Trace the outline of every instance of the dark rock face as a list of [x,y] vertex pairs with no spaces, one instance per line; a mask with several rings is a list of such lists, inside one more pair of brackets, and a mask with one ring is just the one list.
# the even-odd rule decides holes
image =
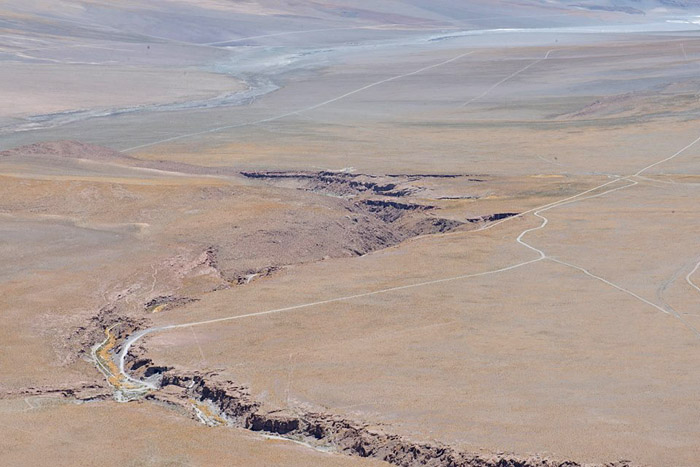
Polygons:
[[286,190],[304,191],[307,203],[317,205],[324,216],[309,216],[308,211],[291,213],[286,217],[268,221],[255,233],[247,233],[231,242],[240,252],[232,252],[227,244],[220,244],[221,258],[225,277],[233,284],[244,284],[271,274],[288,265],[349,256],[359,256],[389,247],[415,237],[449,232],[464,228],[472,228],[471,223],[486,222],[501,219],[515,213],[502,213],[466,220],[440,217],[440,199],[479,199],[478,195],[468,194],[475,183],[486,181],[488,177],[466,174],[391,174],[387,175],[324,171],[243,171],[240,175],[281,189],[276,196],[284,196]]
[[106,329],[113,328],[113,332],[119,341],[128,335],[137,330],[145,327],[147,321],[145,319],[122,314],[117,306],[112,303],[101,308],[96,315],[91,317],[85,325],[75,328],[67,338],[66,344],[73,350],[74,358],[83,357],[88,354],[92,345],[104,339],[104,333]]
[[461,226],[461,222],[453,220],[440,218],[430,218],[418,221],[414,227],[416,232],[425,232],[418,235],[441,233],[443,233],[451,231]]
[[403,197],[421,190],[416,187],[399,187],[400,181],[388,179],[391,177],[373,175],[325,171],[317,172],[297,171],[244,171],[240,174],[248,178],[263,180],[273,183],[282,182],[303,190],[340,197],[353,197],[364,193],[392,197]]
[[171,295],[164,296],[160,296],[150,300],[143,305],[146,310],[151,310],[156,307],[162,305],[166,305],[170,308],[172,308],[194,302],[199,300],[194,298],[184,297],[179,297]]
[[333,196],[350,198],[362,195],[373,195],[397,198],[407,197],[421,192],[426,189],[421,180],[436,179],[464,179],[470,182],[481,182],[486,180],[467,174],[394,174],[380,175],[356,173],[324,171],[317,172],[307,171],[244,171],[240,174],[247,178],[262,180],[272,184]]
[[[459,228],[466,223],[457,220],[440,218],[438,208],[421,200],[415,202],[412,195],[425,189],[415,180],[421,181],[421,176],[398,175],[388,176],[333,172],[254,171],[241,173],[247,178],[261,181],[282,189],[275,196],[284,196],[286,190],[305,191],[303,195],[307,203],[314,206],[321,215],[311,215],[308,209],[284,213],[279,217],[262,219],[259,230],[228,238],[218,248],[217,258],[222,266],[222,275],[233,285],[241,285],[276,273],[287,265],[311,262],[323,259],[362,255],[398,244],[413,237],[447,232]],[[445,177],[464,177],[461,175],[450,175]]]
[[263,431],[282,435],[297,431],[300,429],[300,419],[292,415],[287,416],[272,414],[253,414],[248,421],[248,428],[253,431]]
[[516,216],[520,213],[508,212],[506,213],[497,213],[474,218],[467,219],[467,222],[473,223],[486,222],[491,222],[496,221],[507,218]]
[[411,204],[380,200],[369,199],[359,202],[355,206],[360,210],[371,214],[384,222],[391,223],[401,218],[405,213],[414,212],[426,211],[435,208],[432,206],[427,206],[416,204]]
[[[238,426],[254,431],[266,432],[295,439],[301,439],[315,445],[329,446],[347,455],[380,459],[391,464],[404,467],[425,466],[466,467],[584,467],[584,464],[568,460],[559,460],[536,456],[521,456],[500,453],[491,455],[464,451],[442,444],[416,442],[355,421],[325,413],[264,411],[259,403],[253,400],[245,388],[230,381],[219,381],[215,373],[189,375],[168,370],[163,376],[162,387],[171,386],[170,395],[173,386],[181,392],[177,399],[163,399],[167,402],[184,404],[192,398],[210,402]],[[585,464],[585,467],[631,467],[631,463],[625,460],[604,464]],[[153,397],[157,399],[161,397],[157,392]]]

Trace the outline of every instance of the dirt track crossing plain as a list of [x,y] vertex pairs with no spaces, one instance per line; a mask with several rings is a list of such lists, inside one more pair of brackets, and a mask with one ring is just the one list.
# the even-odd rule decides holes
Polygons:
[[695,466],[700,464],[700,39],[697,2],[602,0],[582,2],[409,0],[377,2],[172,0],[110,2],[105,0],[8,0],[0,8],[0,108],[0,465],[486,466]]

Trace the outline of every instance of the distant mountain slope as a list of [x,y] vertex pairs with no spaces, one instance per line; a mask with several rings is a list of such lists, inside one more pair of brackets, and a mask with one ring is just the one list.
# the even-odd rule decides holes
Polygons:
[[617,11],[630,14],[662,13],[666,10],[695,10],[700,9],[700,0],[584,0],[576,2],[559,2],[570,7],[579,8],[584,8],[589,10],[610,11]]
[[297,31],[360,27],[387,27],[392,25],[404,27],[526,27],[567,26],[625,20],[629,16],[700,11],[700,0],[471,0],[465,1],[443,0],[375,0],[371,2],[359,2],[351,0],[262,0],[240,1],[216,0],[152,0],[147,2],[134,0],[67,0],[60,2],[48,0],[6,0],[0,4],[0,31],[21,30],[60,35],[137,35],[200,43],[207,43],[254,36],[279,35]]

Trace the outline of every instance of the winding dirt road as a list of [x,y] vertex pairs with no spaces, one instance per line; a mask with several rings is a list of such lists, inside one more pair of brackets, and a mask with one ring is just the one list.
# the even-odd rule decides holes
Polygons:
[[[664,314],[670,314],[681,321],[696,337],[700,338],[700,332],[677,313],[671,313],[657,304],[621,286],[582,267],[560,259],[549,256],[542,250],[524,241],[523,238],[529,233],[544,229],[550,221],[541,213],[557,208],[586,200],[600,197],[638,185],[631,177],[638,176],[654,167],[677,157],[700,142],[700,137],[672,155],[646,166],[632,175],[617,178],[561,200],[529,210],[518,215],[503,219],[471,232],[478,232],[489,229],[515,218],[531,213],[543,221],[539,226],[526,229],[517,236],[516,242],[537,253],[538,257],[502,268],[476,273],[455,276],[378,290],[352,295],[334,298],[269,310],[214,319],[145,329],[129,336],[125,342],[119,355],[118,367],[121,377],[130,383],[130,389],[140,394],[145,390],[157,389],[155,384],[133,378],[126,369],[126,359],[130,349],[140,339],[148,335],[174,329],[187,328],[293,311],[301,309],[398,291],[495,274],[526,266],[544,260],[548,260],[569,267],[582,273],[632,297]],[[630,182],[624,185],[587,196],[586,195],[623,181]],[[699,262],[686,278],[689,284],[700,291],[690,278],[700,267]]]

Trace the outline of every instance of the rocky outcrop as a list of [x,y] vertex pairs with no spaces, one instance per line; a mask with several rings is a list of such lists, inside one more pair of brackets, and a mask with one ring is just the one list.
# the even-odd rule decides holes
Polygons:
[[426,173],[422,174],[387,174],[386,177],[397,178],[402,178],[410,180],[429,179],[465,179],[471,182],[482,182],[486,181],[482,176],[470,174],[433,174]]
[[470,223],[491,222],[497,221],[511,217],[518,216],[520,213],[510,212],[504,213],[495,213],[465,220]]
[[106,329],[113,328],[113,332],[117,340],[121,340],[128,335],[141,328],[146,327],[147,321],[146,319],[129,316],[121,313],[117,305],[113,304],[109,304],[100,309],[98,313],[90,318],[87,323],[74,329],[68,337],[67,341],[70,348],[74,350],[73,354],[77,357],[89,358],[90,349],[96,343],[104,339],[104,334]]
[[374,426],[326,413],[266,411],[249,394],[245,388],[230,381],[220,381],[216,373],[201,373],[187,374],[169,370],[163,375],[162,384],[168,395],[154,394],[150,397],[166,402],[185,405],[193,399],[212,404],[234,425],[254,431],[264,432],[306,442],[313,446],[332,448],[338,452],[354,456],[379,459],[394,465],[405,467],[422,466],[481,467],[626,467],[633,465],[628,461],[621,461],[604,464],[582,464],[574,461],[553,459],[539,456],[519,456],[514,454],[471,452],[435,442],[416,442]]
[[433,209],[435,207],[416,204],[402,203],[391,201],[368,199],[355,204],[359,210],[371,214],[384,222],[391,223],[401,218],[404,214],[412,212],[419,212]]
[[198,301],[198,299],[187,297],[181,297],[169,295],[155,297],[144,304],[144,307],[147,311],[152,312],[156,310],[163,311],[166,309],[170,309],[190,303]]
[[106,383],[86,382],[81,382],[71,385],[50,387],[40,386],[31,386],[13,391],[0,392],[0,399],[33,397],[38,396],[47,396],[60,397],[80,401],[106,400],[111,397],[112,393]]
[[248,178],[263,180],[275,184],[297,188],[322,194],[344,197],[353,197],[364,193],[392,197],[403,197],[420,191],[421,187],[411,186],[399,186],[402,180],[388,180],[388,178],[398,178],[373,175],[326,171],[315,172],[307,171],[244,171],[240,174]]
[[255,280],[272,276],[283,268],[276,266],[268,266],[261,269],[255,270],[249,270],[242,273],[235,274],[230,280],[232,284],[239,285],[245,285]]
[[299,432],[301,419],[295,416],[281,413],[264,413],[266,414],[255,413],[249,418],[247,428],[253,431],[263,431],[280,435],[286,435],[292,433]]

